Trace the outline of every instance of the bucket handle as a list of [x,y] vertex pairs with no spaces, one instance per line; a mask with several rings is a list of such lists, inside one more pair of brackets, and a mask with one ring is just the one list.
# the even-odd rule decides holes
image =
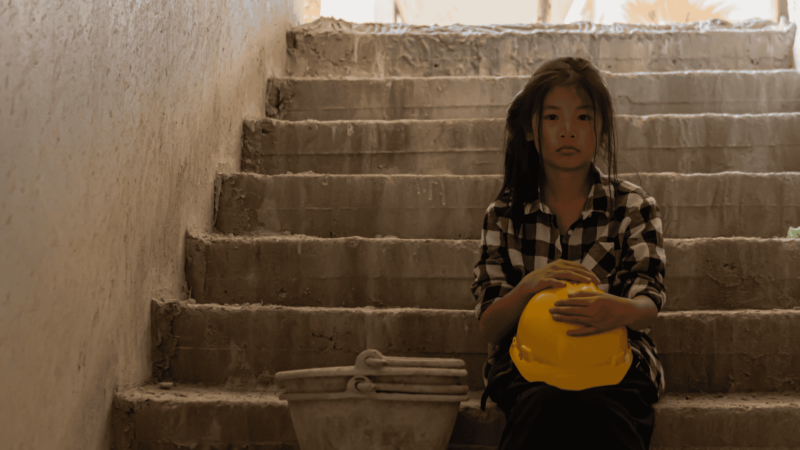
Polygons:
[[348,382],[345,392],[351,393],[372,394],[376,392],[375,386],[368,377],[362,376],[353,376]]
[[[432,402],[454,402],[458,403],[469,400],[466,393],[460,394],[435,394],[413,393],[391,393],[377,392],[374,390],[375,386],[367,377],[361,376],[356,376],[350,379],[344,392],[287,393],[281,393],[279,399],[288,401],[291,410],[293,402],[300,401],[298,402],[308,401],[317,402],[321,400],[331,400],[350,399],[354,398],[395,401]],[[466,385],[462,388],[468,388]]]
[[348,382],[345,392],[355,394],[362,394],[367,395],[374,394],[379,391],[389,393],[433,394],[446,395],[463,395],[468,393],[468,385],[413,385],[398,383],[373,383],[367,376],[353,376]]
[[424,358],[402,357],[388,357],[384,355],[376,349],[366,349],[359,354],[354,365],[356,369],[373,369],[385,367],[420,367],[461,369],[465,367],[464,361],[460,359],[450,358]]

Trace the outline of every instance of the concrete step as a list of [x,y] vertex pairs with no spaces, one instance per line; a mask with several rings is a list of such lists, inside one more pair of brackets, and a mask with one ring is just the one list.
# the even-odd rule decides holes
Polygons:
[[[264,175],[245,173],[219,175],[220,192],[215,228],[223,233],[241,234],[284,231],[318,237],[372,236],[383,234],[415,239],[479,239],[487,207],[498,194],[502,186],[503,175],[344,175],[308,174]],[[800,226],[800,172],[754,173],[724,172],[712,174],[686,174],[662,173],[620,174],[620,178],[640,186],[657,200],[665,238],[725,237],[785,237],[789,226]]]
[[[266,116],[288,120],[378,120],[425,119],[504,118],[508,105],[528,80],[529,76],[503,77],[439,77],[417,78],[349,79],[283,78],[270,80],[267,89]],[[604,73],[613,99],[616,114],[632,114],[636,115],[718,113],[741,114],[789,112],[800,112],[800,74],[794,68],[762,71],[682,71],[672,72]]]
[[[179,384],[169,390],[162,390],[153,384],[117,393],[113,403],[114,449],[129,448],[171,450],[190,448],[201,450],[216,448],[246,448],[252,450],[299,450],[287,403],[274,392],[252,391],[239,392]],[[800,435],[795,428],[800,419],[800,396],[795,390],[782,393],[762,392],[749,394],[665,394],[653,407],[655,411],[655,425],[650,448],[654,450],[692,449],[787,449],[800,447]],[[484,412],[480,410],[480,391],[470,392],[470,400],[461,403],[448,450],[488,450],[497,448],[505,423],[504,415],[490,400]]]
[[[153,359],[155,379],[210,385],[220,385],[250,389],[268,386],[276,372],[308,368],[352,365],[358,353],[367,348],[374,348],[389,356],[460,358],[465,361],[470,389],[483,389],[482,368],[487,355],[487,344],[480,333],[479,324],[472,310],[448,310],[401,308],[339,308],[198,304],[187,301],[152,300],[154,337]],[[723,392],[776,391],[800,387],[800,348],[790,343],[800,342],[800,310],[731,310],[661,312],[650,333],[664,367],[666,389],[670,392]]]
[[[216,234],[187,233],[185,245],[186,257],[186,278],[193,298],[200,303],[240,304],[244,303],[285,305],[290,306],[424,308],[462,310],[473,309],[476,301],[469,289],[474,280],[473,268],[480,256],[480,240],[420,240],[385,238],[318,238],[303,236],[230,237]],[[664,246],[668,259],[668,271],[665,283],[667,298],[663,311],[725,310],[759,308],[767,309],[800,307],[800,278],[797,273],[800,262],[800,239],[705,238],[701,239],[664,239]]]
[[322,17],[319,21],[299,26],[287,33],[289,61],[288,73],[300,77],[345,76],[375,78],[406,76],[420,77],[439,76],[490,76],[531,75],[545,61],[558,56],[572,55],[589,59],[599,68],[611,72],[645,72],[712,69],[719,70],[789,69],[793,67],[792,49],[796,26],[765,21],[758,23],[696,23],[661,26],[634,24],[605,25],[588,23],[475,26],[416,26],[404,24],[355,24]]
[[[241,171],[271,175],[311,171],[332,174],[446,174],[469,175],[502,174],[504,169],[503,131],[505,119],[406,120],[388,121],[290,121],[263,119],[244,121]],[[800,112],[749,115],[707,114],[681,115],[617,116],[617,159],[620,172],[636,172],[716,173],[727,171],[763,172],[800,171]],[[602,171],[609,173],[603,161],[597,160]]]

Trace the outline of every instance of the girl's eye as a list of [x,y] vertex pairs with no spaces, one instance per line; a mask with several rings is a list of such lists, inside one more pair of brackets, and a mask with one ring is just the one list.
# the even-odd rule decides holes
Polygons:
[[[578,117],[583,119],[581,120],[591,120],[591,116],[590,115],[583,114]],[[554,120],[558,117],[554,114],[550,114],[550,115],[545,116],[545,119],[552,120]],[[552,118],[554,119],[549,119]]]

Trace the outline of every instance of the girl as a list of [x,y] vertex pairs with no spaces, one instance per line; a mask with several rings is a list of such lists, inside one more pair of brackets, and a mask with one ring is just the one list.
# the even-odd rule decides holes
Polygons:
[[[477,301],[476,312],[482,334],[489,342],[489,356],[484,368],[485,389],[481,408],[489,396],[506,415],[506,425],[501,438],[500,449],[603,448],[626,449],[648,449],[654,425],[654,404],[664,389],[663,369],[647,332],[666,301],[664,282],[666,260],[659,212],[655,199],[637,185],[617,179],[615,145],[614,111],[607,85],[599,70],[583,58],[563,57],[544,62],[509,106],[507,115],[504,182],[498,196],[487,208],[481,238],[481,256],[474,269],[475,279],[471,289]],[[602,293],[579,292],[550,310],[554,320],[582,325],[566,334],[573,336],[587,336],[626,326],[634,360],[620,384],[575,391],[562,390],[542,382],[526,382],[510,359],[508,350],[522,312],[534,294],[544,289],[564,287],[566,283],[595,283]],[[603,175],[594,164],[598,150],[604,150],[610,176]]]

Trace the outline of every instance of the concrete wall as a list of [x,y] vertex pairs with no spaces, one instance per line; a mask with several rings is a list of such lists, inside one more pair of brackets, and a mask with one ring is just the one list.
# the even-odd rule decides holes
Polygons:
[[[788,21],[796,24],[800,24],[800,0],[788,0],[787,5],[788,17]],[[800,71],[800,32],[795,33],[795,39],[793,47],[794,59],[795,64],[794,66],[796,70]]]
[[215,172],[237,170],[242,122],[245,117],[263,117],[266,78],[283,72],[286,54],[285,30],[303,19],[302,0],[111,1],[105,0],[6,0],[0,7],[0,449],[103,449],[109,447],[110,407],[115,390],[141,385],[150,375],[150,298],[184,298],[183,241],[186,228],[211,229]]

